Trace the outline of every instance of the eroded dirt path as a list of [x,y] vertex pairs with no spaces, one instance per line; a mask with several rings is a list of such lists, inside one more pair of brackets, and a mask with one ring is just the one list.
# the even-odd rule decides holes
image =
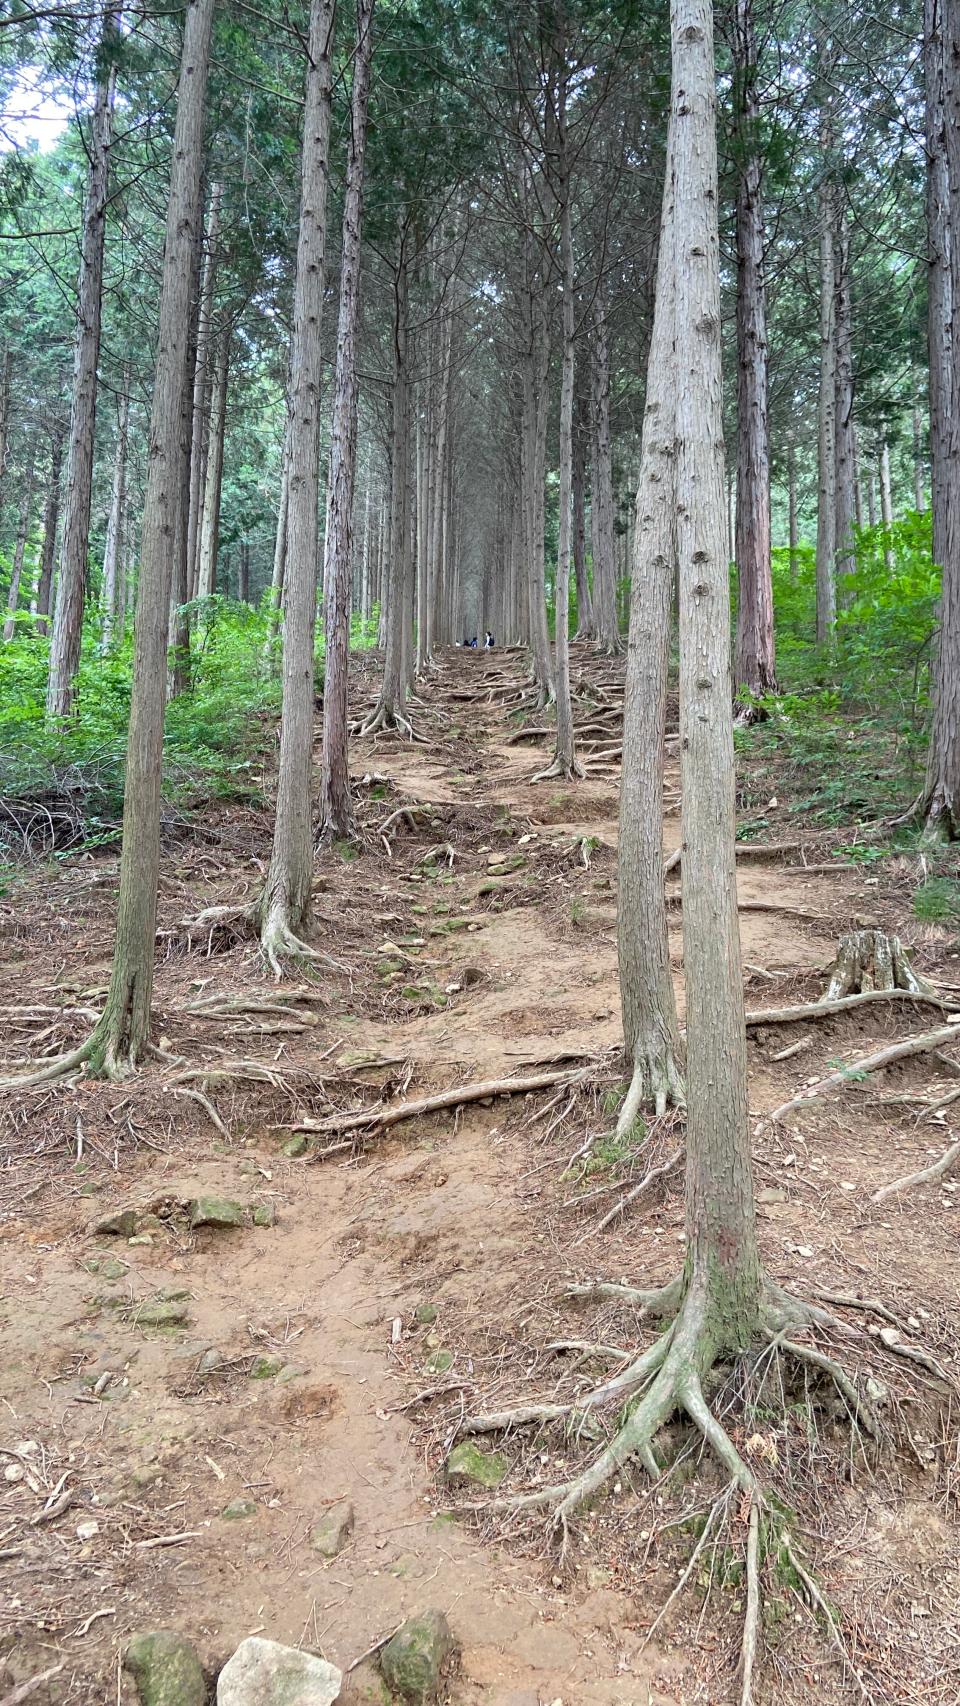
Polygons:
[[[520,659],[448,656],[414,715],[429,745],[385,739],[356,746],[352,771],[365,782],[367,838],[358,858],[344,848],[318,867],[318,926],[343,971],[322,980],[305,1029],[240,1013],[206,1024],[184,1008],[213,991],[272,994],[249,944],[205,942],[162,959],[157,1015],[170,1050],[208,1068],[250,1057],[273,1066],[282,1087],[266,1103],[249,1083],[203,1081],[231,1140],[159,1071],[128,1087],[84,1085],[7,1099],[1,1266],[3,1306],[1,1567],[7,1574],[0,1684],[12,1686],[62,1660],[64,1670],[30,1697],[38,1703],[136,1698],[116,1659],[132,1629],[172,1626],[192,1637],[212,1671],[251,1631],[318,1649],[344,1669],[410,1612],[435,1604],[446,1611],[463,1649],[450,1700],[494,1706],[646,1706],[733,1699],[729,1654],[682,1609],[643,1643],[676,1573],[670,1550],[651,1552],[641,1516],[610,1500],[563,1569],[529,1527],[497,1544],[473,1525],[445,1517],[437,1472],[463,1405],[549,1389],[557,1373],[544,1348],[559,1330],[594,1334],[555,1304],[563,1280],[595,1273],[667,1278],[679,1260],[683,1208],[675,1189],[599,1236],[592,1229],[614,1197],[600,1172],[596,1205],[564,1182],[565,1162],[584,1137],[580,1108],[538,1122],[538,1104],[502,1100],[411,1124],[321,1164],[283,1153],[299,1108],[317,1117],[409,1084],[411,1093],[616,1048],[620,1036],[615,937],[616,765],[600,756],[583,783],[529,785],[550,742],[516,741]],[[941,1142],[927,1127],[893,1158],[886,1115],[863,1096],[757,1140],[766,1261],[784,1283],[904,1298],[940,1355],[960,1296],[953,1190],[880,1216],[864,1214],[865,1192]],[[840,1491],[849,1544],[831,1539],[821,1559],[830,1592],[859,1594],[877,1677],[904,1676],[903,1631],[957,1594],[957,1555],[945,1508],[924,1497],[922,1468],[895,1509],[880,1488]],[[866,910],[896,912],[898,900],[863,869],[809,877],[759,859],[738,870],[745,983],[750,1005],[816,998],[840,929]],[[10,908],[3,1002],[22,1008],[94,1004],[109,952],[113,862],[101,859],[24,879]],[[761,1114],[862,1042],[920,1027],[897,1012],[815,1026],[803,1060],[772,1060],[798,1028],[751,1036],[751,1106]],[[228,856],[175,849],[165,883],[163,927],[177,943],[181,918],[213,899],[237,899],[256,882],[265,826],[233,834]],[[815,1628],[796,1634],[808,1662],[773,1670],[759,1698],[841,1699]],[[940,1617],[908,1691],[881,1699],[949,1701],[949,1617]],[[241,1229],[194,1229],[169,1206],[206,1196],[239,1200],[252,1212]],[[332,1562],[315,1552],[310,1536],[327,1509],[345,1498],[355,1507],[353,1537]],[[157,1213],[128,1235],[91,1235],[91,1224],[122,1206]],[[617,697],[615,662],[582,685],[587,706]],[[370,1665],[360,1665],[343,1691],[345,1701],[376,1697]],[[376,827],[405,804],[430,811],[391,825],[389,858]],[[42,1016],[13,1029],[9,1057],[51,1020]],[[48,1521],[31,1520],[67,1493],[72,1502]],[[671,939],[682,1004],[679,915]],[[916,942],[917,952],[944,959],[946,942]],[[175,1317],[166,1327],[148,1324],[157,1302]],[[516,1476],[539,1468],[524,1445]]]

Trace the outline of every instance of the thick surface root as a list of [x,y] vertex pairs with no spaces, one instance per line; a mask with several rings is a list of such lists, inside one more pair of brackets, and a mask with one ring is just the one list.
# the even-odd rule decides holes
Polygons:
[[656,1117],[662,1117],[669,1106],[685,1108],[685,1086],[678,1061],[665,1038],[639,1039],[634,1052],[632,1077],[617,1119],[616,1136],[622,1139],[636,1126],[642,1107],[652,1105]]
[[547,780],[558,779],[569,781],[583,778],[585,773],[575,756],[568,761],[558,755],[549,766],[535,773],[529,779],[531,785]]

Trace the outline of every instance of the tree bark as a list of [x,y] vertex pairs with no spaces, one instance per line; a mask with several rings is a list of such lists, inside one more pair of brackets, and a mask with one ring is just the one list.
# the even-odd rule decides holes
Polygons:
[[34,452],[32,448],[24,475],[22,494],[7,601],[7,614],[3,629],[3,640],[6,644],[14,638],[16,631],[16,615],[19,605],[24,561],[32,514],[34,489]]
[[201,534],[209,437],[209,412],[212,389],[211,381],[214,347],[212,324],[216,277],[219,260],[219,235],[223,185],[214,182],[211,189],[206,231],[203,241],[203,260],[196,323],[196,350],[192,389],[192,413],[187,534],[187,590],[185,602],[191,602],[197,596]]
[[609,335],[604,314],[599,307],[594,317],[591,340],[593,409],[592,472],[593,613],[597,644],[609,656],[621,650],[616,607],[616,577],[610,412]]
[[171,699],[189,690],[191,682],[191,594],[194,588],[190,533],[192,480],[194,460],[194,396],[199,356],[201,302],[203,291],[204,231],[197,228],[191,259],[191,285],[186,372],[181,418],[181,456],[175,562],[172,580],[169,628],[168,693]]
[[8,347],[4,353],[2,368],[0,372],[0,504],[2,504],[2,496],[6,467],[7,444],[9,427],[9,407],[12,360],[12,352]]
[[736,0],[735,47],[738,140],[741,153],[737,194],[737,463],[735,553],[738,575],[738,597],[734,675],[734,690],[741,702],[741,718],[751,720],[755,701],[776,689],[770,522],[770,464],[768,414],[768,352],[766,319],[765,250],[762,196],[762,164],[759,146],[759,106],[753,0]]
[[311,785],[314,705],[314,653],[318,575],[318,504],[322,359],[321,332],[325,263],[325,230],[331,110],[331,53],[335,0],[311,0],[301,163],[301,197],[291,345],[287,427],[288,493],[281,732],[277,799],[272,856],[259,910],[262,948],[278,976],[281,955],[306,951],[300,935],[310,924],[313,854]]
[[[939,841],[960,837],[960,373],[957,362],[951,362],[948,452],[940,472],[944,480],[945,506],[939,636],[932,669],[932,717],[926,781],[923,804],[927,839]],[[960,302],[960,66],[960,2],[951,0],[944,7],[944,109],[948,166],[948,221],[950,260],[950,302]]]
[[689,1287],[704,1296],[703,1335],[711,1345],[741,1350],[758,1329],[761,1286],[748,1115],[745,1028],[735,874],[735,775],[729,643],[729,594],[725,542],[718,211],[712,7],[705,0],[672,0],[676,195],[676,531],[680,576],[680,670],[683,938],[687,1007],[687,1063],[686,1192]]
[[126,501],[126,481],[128,441],[130,372],[128,365],[124,370],[121,395],[118,401],[117,429],[111,497],[103,562],[103,601],[101,631],[101,649],[106,650],[110,645],[122,605],[122,588],[119,577],[123,558],[123,525]]
[[[72,708],[82,640],[83,619],[88,580],[88,555],[93,472],[98,367],[101,335],[103,272],[109,159],[115,91],[115,67],[103,64],[97,81],[89,147],[89,169],[83,221],[64,515],[45,708],[49,718],[66,717]],[[105,0],[99,48],[101,57],[109,55],[116,28],[114,0]]]
[[831,636],[835,622],[836,486],[836,395],[835,254],[835,192],[830,174],[833,143],[833,120],[830,99],[827,95],[821,117],[821,146],[824,162],[824,175],[819,194],[820,328],[820,360],[818,418],[818,499],[816,565],[816,641],[824,645]]
[[104,1009],[87,1049],[89,1069],[115,1075],[138,1064],[147,1046],[153,985],[160,846],[160,805],[170,587],[177,521],[182,403],[185,389],[192,246],[201,212],[200,197],[204,115],[214,0],[189,0],[186,10],[167,213],[146,491],[142,519],[133,676],[125,777],[124,812],[116,943],[111,978]]
[[852,319],[849,234],[845,217],[841,215],[837,222],[835,275],[836,373],[836,569],[839,577],[855,572],[854,528],[856,508],[855,489],[855,432],[853,415],[854,385],[852,346]]
[[918,514],[925,514],[926,506],[925,473],[923,447],[922,419],[919,406],[914,406],[912,418],[914,477],[914,504]]
[[[893,510],[889,446],[885,437],[881,443],[879,451],[879,477],[881,524],[888,537],[893,526]],[[883,551],[886,568],[892,572],[894,565],[894,554],[892,544],[888,538]]]
[[197,589],[197,598],[204,599],[212,597],[216,591],[226,423],[226,411],[229,376],[230,333],[224,328],[217,339],[215,360],[213,365],[212,394],[209,428],[209,447],[203,491],[203,507],[200,534]]
[[54,433],[51,451],[51,465],[43,523],[43,536],[36,596],[37,632],[43,636],[47,633],[52,601],[57,532],[60,508],[60,489],[64,443],[64,434],[61,428]]
[[950,187],[945,112],[944,67],[944,0],[924,0],[924,44],[927,250],[928,258],[928,333],[930,476],[934,563],[942,566],[945,560],[947,493],[950,479],[949,456],[952,371],[952,288]]
[[573,559],[577,601],[577,622],[576,639],[589,640],[595,637],[591,592],[587,571],[585,509],[586,461],[586,443],[588,427],[588,408],[585,392],[582,386],[576,386],[574,407],[572,491],[573,495]]
[[668,134],[653,327],[647,365],[646,394],[632,561],[631,602],[625,685],[623,745],[618,846],[618,950],[625,1051],[632,1079],[621,1113],[620,1128],[630,1129],[643,1102],[650,1102],[660,1114],[669,1102],[682,1103],[681,1055],[669,950],[663,864],[663,763],[672,603],[676,576],[674,481],[676,389],[671,380],[675,303],[675,221],[673,128]]
[[796,454],[794,444],[788,446],[787,461],[788,493],[788,531],[790,576],[792,580],[796,578],[799,566],[799,543],[796,466]]
[[567,134],[568,73],[565,41],[561,32],[557,48],[556,107],[557,174],[556,197],[560,219],[560,267],[562,282],[562,362],[560,412],[559,473],[559,520],[555,604],[554,652],[556,703],[556,746],[553,764],[543,773],[568,778],[582,773],[576,759],[569,662],[569,595],[572,554],[572,517],[573,419],[575,367],[575,289],[570,180]]
[[237,596],[238,601],[246,604],[250,603],[250,547],[248,541],[242,540],[239,545],[238,576]]
[[350,624],[350,575],[356,454],[358,385],[357,356],[361,277],[361,238],[365,147],[369,93],[374,0],[357,0],[356,19],[357,41],[355,56],[343,223],[339,316],[329,474],[324,583],[328,592],[325,616],[326,646],[320,810],[321,833],[330,836],[347,836],[352,828],[348,751],[348,679]]

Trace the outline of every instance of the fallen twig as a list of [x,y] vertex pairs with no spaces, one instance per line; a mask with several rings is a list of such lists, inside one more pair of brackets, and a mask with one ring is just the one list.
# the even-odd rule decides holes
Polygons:
[[584,1067],[573,1073],[568,1069],[541,1073],[522,1078],[505,1078],[468,1083],[459,1087],[414,1100],[326,1117],[322,1120],[306,1119],[291,1128],[295,1131],[338,1132],[353,1130],[383,1128],[444,1109],[496,1097],[523,1094],[554,1085],[564,1080],[573,1083],[585,1077],[589,1068]]

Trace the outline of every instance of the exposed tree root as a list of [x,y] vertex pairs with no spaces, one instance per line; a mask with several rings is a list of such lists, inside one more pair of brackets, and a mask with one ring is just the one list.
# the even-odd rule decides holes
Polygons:
[[406,736],[411,742],[428,745],[426,738],[420,735],[412,723],[397,706],[392,706],[381,702],[367,718],[353,725],[350,731],[360,738],[368,737],[380,732],[394,731]]
[[531,785],[544,781],[554,779],[570,780],[582,779],[585,773],[575,756],[568,761],[558,755],[549,766],[535,773],[529,780]]
[[880,1204],[892,1195],[911,1189],[919,1185],[933,1182],[951,1172],[960,1160],[960,1139],[950,1146],[936,1162],[912,1173],[899,1177],[876,1191],[870,1199],[873,1205]]
[[681,1069],[666,1036],[656,1031],[648,1036],[638,1038],[634,1049],[632,1077],[617,1118],[616,1137],[623,1139],[635,1126],[643,1106],[652,1104],[657,1118],[662,1117],[668,1106],[685,1107],[685,1089]]
[[683,1150],[677,1149],[664,1162],[653,1168],[649,1169],[641,1181],[626,1192],[612,1208],[608,1210],[592,1229],[589,1235],[599,1234],[615,1221],[627,1208],[652,1191],[657,1184],[671,1176],[678,1169],[683,1158]]
[[748,1011],[745,1016],[747,1029],[767,1025],[799,1023],[821,1019],[853,1009],[864,1004],[908,1000],[935,1006],[946,1012],[960,1011],[960,1001],[940,996],[927,987],[916,991],[901,987],[867,991],[834,999],[825,997],[816,1002],[775,1009],[760,1009]]
[[[736,859],[776,859],[788,854],[795,854],[802,851],[803,842],[791,842],[760,844],[737,843],[735,851]],[[664,863],[664,875],[670,874],[682,861],[682,847],[678,847]]]
[[469,1083],[456,1088],[418,1099],[329,1116],[319,1120],[306,1119],[292,1128],[296,1131],[335,1133],[350,1131],[363,1131],[367,1134],[388,1128],[395,1124],[438,1111],[500,1096],[523,1094],[560,1083],[573,1084],[583,1081],[591,1069],[587,1067],[572,1071],[567,1067],[518,1078],[505,1078]]
[[869,1073],[879,1071],[902,1060],[937,1049],[944,1044],[960,1040],[960,1026],[950,1025],[914,1038],[891,1044],[856,1059],[774,1110],[769,1116],[772,1121],[777,1121],[812,1102],[821,1100],[833,1090],[859,1080]]
[[279,911],[271,910],[263,919],[260,930],[260,946],[265,958],[277,981],[283,977],[286,962],[322,964],[337,970],[342,969],[332,957],[314,948],[295,932]]
[[855,992],[888,992],[899,989],[914,995],[932,995],[931,987],[915,973],[899,938],[873,927],[855,930],[841,937],[836,960],[825,995],[825,1001],[833,1001]]

